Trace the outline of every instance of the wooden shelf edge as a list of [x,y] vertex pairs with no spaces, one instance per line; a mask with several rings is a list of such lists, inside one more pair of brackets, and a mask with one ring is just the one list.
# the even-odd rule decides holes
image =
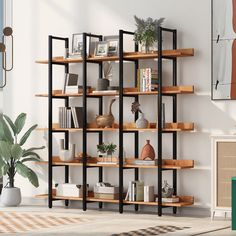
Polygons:
[[[163,94],[190,94],[194,93],[194,86],[164,86],[162,90]],[[156,91],[145,92],[131,91],[126,91],[126,89],[124,89],[124,95],[156,95],[159,93]],[[115,93],[88,93],[87,95],[91,97],[98,96],[119,96],[119,93],[117,92]],[[84,94],[80,93],[76,94],[66,94],[56,93],[58,94],[53,94],[54,97],[80,97]],[[48,94],[37,94],[34,96],[39,97],[48,97]],[[134,88],[133,88],[129,90],[136,89]]]
[[[162,55],[168,57],[187,57],[194,56],[194,49],[192,48],[186,48],[188,49],[183,48],[185,49],[167,50],[162,50]],[[153,59],[158,57],[158,52],[149,53],[131,52],[124,52],[124,59],[132,59],[136,60],[141,59]],[[82,63],[82,58],[70,58],[58,57],[54,57],[52,61],[56,63]],[[116,56],[109,56],[105,57],[90,57],[86,60],[89,62],[98,61],[118,61],[120,57]],[[36,60],[35,63],[42,64],[48,64],[48,60]]]
[[[162,203],[162,206],[169,206],[178,207],[189,206],[194,204],[194,197],[192,196],[180,196],[180,201],[176,203]],[[118,204],[119,202],[119,200],[104,199],[100,199],[92,197],[87,197],[87,201],[92,202],[101,202],[114,203]],[[123,200],[123,203],[126,204],[132,204],[145,205],[156,206],[159,204],[156,202],[143,202],[127,201]],[[53,199],[60,200],[69,200],[78,201],[82,201],[82,198],[78,197],[71,197],[57,196],[53,196]],[[46,199],[48,198],[48,194],[42,194],[40,195],[39,195],[34,196],[38,199]]]

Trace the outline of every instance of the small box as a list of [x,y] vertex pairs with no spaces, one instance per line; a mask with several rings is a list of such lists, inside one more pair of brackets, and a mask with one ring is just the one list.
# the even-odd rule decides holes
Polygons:
[[[77,184],[63,183],[65,184],[57,184],[55,185],[56,189],[56,194],[57,196],[74,197],[82,197],[83,195],[83,185]],[[88,189],[89,185],[87,185],[87,197],[88,195]]]
[[94,189],[94,193],[110,194],[115,194],[119,193],[119,187],[111,186],[107,187],[109,186],[96,186],[95,184]]

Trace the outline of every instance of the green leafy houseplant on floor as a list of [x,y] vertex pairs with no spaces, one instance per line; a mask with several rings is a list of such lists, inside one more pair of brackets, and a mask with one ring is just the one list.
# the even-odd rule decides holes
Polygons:
[[[44,146],[40,147],[33,147],[28,149],[24,149],[23,146],[25,144],[33,130],[38,126],[36,125],[31,126],[19,139],[19,136],[25,124],[26,118],[26,113],[21,113],[14,122],[6,115],[1,114],[0,117],[0,177],[7,175],[8,181],[3,191],[1,200],[3,204],[8,206],[13,205],[18,205],[21,199],[16,200],[17,198],[21,198],[20,193],[15,186],[14,182],[16,173],[17,173],[26,178],[31,182],[33,186],[38,187],[39,185],[38,178],[35,172],[26,165],[27,162],[36,161],[40,161],[40,156],[34,150],[44,149]],[[6,194],[4,191],[5,190],[12,190],[11,193]],[[17,195],[12,199],[11,198],[14,193]],[[13,200],[9,204],[9,201]],[[7,196],[3,195],[5,193]]]

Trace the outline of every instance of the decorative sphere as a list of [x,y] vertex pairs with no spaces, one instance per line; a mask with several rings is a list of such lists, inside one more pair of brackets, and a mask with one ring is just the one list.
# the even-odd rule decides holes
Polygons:
[[3,34],[6,36],[11,36],[13,32],[12,28],[10,27],[5,27],[3,30]]

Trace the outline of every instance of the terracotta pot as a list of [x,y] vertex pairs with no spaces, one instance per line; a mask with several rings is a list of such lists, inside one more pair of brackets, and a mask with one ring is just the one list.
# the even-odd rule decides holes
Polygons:
[[143,148],[141,154],[141,158],[142,160],[149,159],[154,160],[155,158],[155,153],[154,149],[150,143],[150,140],[146,140],[147,143],[146,144]]

